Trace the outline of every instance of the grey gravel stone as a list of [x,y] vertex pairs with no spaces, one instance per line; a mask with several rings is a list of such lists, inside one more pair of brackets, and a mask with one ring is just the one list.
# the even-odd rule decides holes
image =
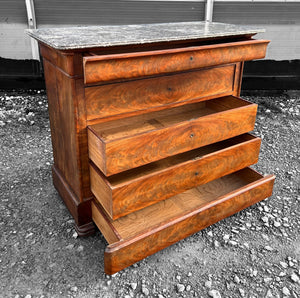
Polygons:
[[274,297],[271,290],[269,289],[266,294],[265,298],[273,298]]
[[146,296],[148,296],[150,293],[149,289],[147,287],[143,286],[142,287],[142,293]]
[[289,265],[285,262],[280,262],[280,264],[283,268],[287,268],[288,266]]
[[291,276],[291,280],[296,283],[299,283],[300,281],[300,279],[298,275],[294,272],[293,272]]
[[84,249],[84,248],[81,244],[77,249],[78,252],[82,252]]
[[238,284],[240,283],[240,279],[236,274],[234,277],[234,282]]
[[233,246],[235,246],[239,243],[236,241],[232,240],[231,239],[228,243]]
[[242,297],[245,297],[245,293],[244,289],[240,288],[239,287],[239,291]]
[[182,284],[178,284],[176,285],[177,291],[177,292],[181,293],[182,292],[185,290],[185,286]]
[[131,284],[130,282],[130,286],[134,291],[137,287],[137,283],[136,282],[132,282]]
[[220,244],[216,239],[214,242],[214,247],[216,247],[216,248],[220,246]]
[[286,272],[280,272],[279,275],[281,277],[286,276]]
[[265,277],[264,279],[264,283],[268,283],[272,281],[272,278],[268,277]]
[[74,247],[74,245],[72,244],[70,244],[66,246],[66,249],[73,249]]
[[210,231],[206,233],[208,234],[207,235],[211,237],[213,237],[213,233],[214,232]]
[[219,291],[215,290],[210,290],[208,293],[210,297],[215,298],[221,298],[221,295]]
[[283,287],[282,291],[284,295],[289,296],[291,294],[289,289],[287,287]]
[[276,227],[280,227],[281,225],[281,223],[277,221],[274,221],[274,226]]
[[226,234],[223,236],[223,240],[226,242],[229,240],[230,236],[231,235]]
[[265,246],[264,249],[268,251],[273,251],[273,248],[269,246]]
[[213,281],[209,280],[205,282],[205,287],[206,287],[210,289],[212,286],[212,282]]

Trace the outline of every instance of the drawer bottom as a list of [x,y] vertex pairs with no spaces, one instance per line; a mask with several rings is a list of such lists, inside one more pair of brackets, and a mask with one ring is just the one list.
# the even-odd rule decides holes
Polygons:
[[275,177],[274,175],[263,176],[250,168],[246,168],[192,189],[148,207],[125,216],[113,221],[106,216],[101,207],[95,200],[92,204],[92,216],[93,220],[109,243],[105,251],[104,258],[105,273],[109,274],[113,274],[176,242],[201,230],[259,201],[271,196]]

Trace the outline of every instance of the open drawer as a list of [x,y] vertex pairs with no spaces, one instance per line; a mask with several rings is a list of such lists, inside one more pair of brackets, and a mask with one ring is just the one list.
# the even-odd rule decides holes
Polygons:
[[194,187],[208,182],[256,163],[258,158],[261,140],[249,134],[245,134],[230,139],[199,148],[177,155],[166,158],[153,163],[117,174],[106,178],[95,165],[91,163],[90,168],[90,177],[91,189],[97,201],[102,205],[109,217],[115,219],[133,212],[183,192]]
[[103,55],[87,56],[83,58],[84,80],[85,84],[103,83],[109,81],[120,80],[170,73],[212,66],[230,63],[257,59],[265,57],[266,50],[269,40],[261,40],[249,39],[249,40],[197,46],[180,48],[130,53]]
[[105,251],[104,260],[105,272],[108,274],[113,274],[172,244],[253,204],[268,197],[272,194],[273,184],[275,179],[274,175],[263,176],[250,168],[246,168],[187,191],[183,193],[113,221],[106,216],[101,207],[96,201],[92,202],[92,216],[93,220],[109,243]]
[[89,157],[98,168],[107,176],[115,174],[171,156],[223,140],[251,131],[254,127],[257,108],[257,105],[236,97],[228,96],[202,102],[136,116],[97,124],[88,127],[88,139]]

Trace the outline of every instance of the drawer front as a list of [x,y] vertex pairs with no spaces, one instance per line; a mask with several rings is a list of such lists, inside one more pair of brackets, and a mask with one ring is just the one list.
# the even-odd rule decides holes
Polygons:
[[128,79],[154,75],[163,74],[205,67],[256,59],[264,58],[266,52],[266,48],[269,41],[263,40],[249,40],[237,42],[227,43],[193,47],[181,48],[155,51],[110,55],[92,56],[84,57],[84,78],[85,84],[99,83],[108,81]]
[[151,78],[126,82],[120,83],[108,84],[100,86],[90,87],[85,88],[87,120],[99,118],[146,109],[158,107],[166,104],[177,103],[201,98],[205,99],[210,96],[220,96],[229,95],[233,93],[236,64],[221,66],[209,69],[165,76],[157,78]]
[[104,124],[97,124],[89,127],[88,133],[89,151],[89,157],[104,174],[108,176],[158,160],[197,148],[233,137],[250,131],[254,128],[257,106],[255,105],[234,97],[225,97],[190,105],[186,105],[181,107],[140,116],[123,119]]
[[94,165],[90,165],[91,189],[97,200],[102,205],[106,212],[113,220],[168,198],[189,189],[208,182],[256,163],[258,160],[259,151],[261,140],[248,134],[201,148],[151,164],[137,169],[116,175],[111,179],[104,176]]
[[248,168],[218,179],[196,188],[143,209],[114,221],[107,219],[104,214],[101,207],[98,203],[94,202],[92,210],[92,217],[101,231],[105,229],[105,235],[110,239],[109,244],[105,251],[104,261],[105,265],[105,272],[108,274],[113,274],[178,241],[246,208],[259,201],[271,196],[275,177],[271,175],[264,177],[258,173]]

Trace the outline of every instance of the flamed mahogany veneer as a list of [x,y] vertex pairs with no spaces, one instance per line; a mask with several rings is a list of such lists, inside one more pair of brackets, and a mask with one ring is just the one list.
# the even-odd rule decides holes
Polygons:
[[[202,147],[177,155],[166,158],[153,163],[111,176],[107,178],[92,162],[90,168],[91,188],[96,198],[111,218],[116,219],[127,214],[143,208],[194,187],[256,163],[258,158],[261,140],[249,134],[245,134],[234,138]],[[210,171],[210,175],[206,174]]]
[[262,30],[226,24],[202,22],[179,23],[120,26],[101,26],[29,30],[28,33],[39,41],[45,72],[54,160],[53,172],[53,183],[75,220],[75,226],[80,236],[85,236],[94,232],[95,226],[101,231],[108,243],[104,256],[104,269],[107,274],[113,274],[154,253],[271,195],[275,176],[263,176],[248,167],[258,161],[261,139],[248,133],[254,129],[257,105],[239,98],[244,61],[263,58],[269,41],[252,39],[254,35]]
[[108,176],[170,156],[219,141],[250,131],[254,128],[257,106],[244,100],[230,96],[182,106],[165,110],[107,122],[89,126],[88,137],[89,157],[99,168],[106,176]]

